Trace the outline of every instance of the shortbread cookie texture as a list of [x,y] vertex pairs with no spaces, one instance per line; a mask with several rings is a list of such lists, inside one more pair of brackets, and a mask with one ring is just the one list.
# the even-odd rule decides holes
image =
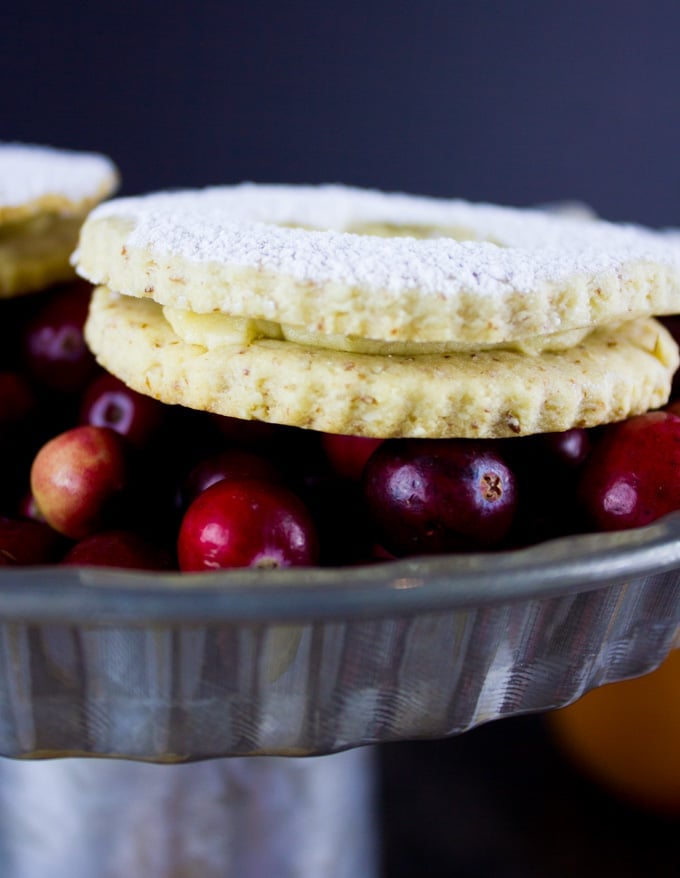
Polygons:
[[569,350],[529,356],[511,351],[471,352],[407,357],[367,355],[300,345],[284,340],[260,339],[244,345],[226,344],[209,347],[186,342],[175,333],[157,302],[116,294],[101,286],[94,294],[86,330],[88,342],[102,365],[135,389],[169,403],[247,419],[256,419],[329,432],[380,437],[464,437],[497,438],[591,426],[621,419],[662,405],[668,397],[672,375],[678,364],[678,349],[666,330],[654,319],[633,320],[615,329],[600,329]]
[[31,145],[0,142],[0,297],[8,297],[38,290],[72,278],[75,273],[70,263],[70,256],[76,245],[80,228],[88,212],[116,188],[118,181],[117,169],[108,158],[99,154],[69,151]]
[[680,310],[680,248],[666,236],[640,227],[532,210],[362,190],[339,186],[239,185],[115,200],[94,209],[83,229],[76,258],[79,272],[90,281],[120,292],[199,313],[219,312],[292,326],[304,331],[382,341],[498,345]]

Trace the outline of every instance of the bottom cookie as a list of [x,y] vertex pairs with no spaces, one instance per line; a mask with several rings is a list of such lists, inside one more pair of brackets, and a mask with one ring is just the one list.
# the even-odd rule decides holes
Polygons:
[[94,291],[85,338],[102,366],[133,388],[165,402],[244,419],[254,419],[327,432],[377,437],[496,438],[593,426],[622,419],[665,404],[678,363],[678,348],[669,333],[655,319],[647,318],[595,331],[572,349],[532,356],[510,351],[421,355],[416,357],[361,354],[334,351],[266,338],[247,345],[227,345],[208,348],[183,341],[172,329],[156,302],[124,296],[100,287]]

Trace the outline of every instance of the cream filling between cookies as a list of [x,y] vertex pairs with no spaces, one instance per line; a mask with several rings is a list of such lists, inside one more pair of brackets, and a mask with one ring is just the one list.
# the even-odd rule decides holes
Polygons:
[[84,214],[69,216],[47,213],[29,219],[0,225],[0,291],[11,292],[21,285],[22,281],[44,272],[50,275],[50,282],[58,278],[66,279],[74,273],[68,260],[76,244],[80,227],[84,219]]
[[539,337],[516,340],[485,346],[484,345],[446,342],[428,342],[388,341],[324,333],[297,326],[282,324],[266,320],[238,317],[217,313],[201,314],[169,306],[161,306],[164,316],[177,336],[186,342],[212,349],[228,345],[249,345],[260,339],[272,339],[288,341],[303,346],[361,354],[411,356],[496,350],[510,350],[531,355],[552,351],[568,350],[580,343],[592,331],[591,327],[574,329]]
[[67,247],[73,249],[84,219],[84,214],[69,216],[47,213],[24,220],[0,224],[0,260],[5,261],[11,259],[25,258]]

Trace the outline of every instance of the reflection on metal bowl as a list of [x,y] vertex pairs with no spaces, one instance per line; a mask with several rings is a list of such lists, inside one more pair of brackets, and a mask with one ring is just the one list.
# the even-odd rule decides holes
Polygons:
[[406,560],[346,569],[245,570],[193,575],[141,573],[103,568],[23,568],[0,572],[0,755],[31,758],[71,755],[110,755],[163,763],[248,754],[305,755],[329,753],[368,743],[449,736],[496,718],[565,705],[592,687],[652,670],[680,640],[680,515],[675,514],[645,529],[565,538],[520,551]]

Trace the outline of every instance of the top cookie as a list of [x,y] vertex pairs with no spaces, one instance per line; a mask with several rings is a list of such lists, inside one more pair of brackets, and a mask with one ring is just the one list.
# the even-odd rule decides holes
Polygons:
[[0,142],[0,223],[15,222],[49,211],[65,215],[79,214],[92,207],[112,192],[118,184],[118,174],[112,162],[104,156],[93,153],[68,151],[33,145]]
[[560,335],[648,315],[680,312],[680,251],[668,236],[640,227],[524,209],[362,190],[341,186],[240,185],[113,200],[93,210],[82,229],[76,260],[79,273],[91,281],[132,296],[152,298],[161,304],[200,314],[214,312],[269,321],[315,333],[391,342],[443,343],[465,346],[503,345],[548,336]]
[[88,211],[116,188],[118,178],[117,171],[109,159],[98,154],[60,150],[47,147],[0,142],[0,297],[5,298],[41,290],[54,284],[73,279],[74,273],[69,258],[76,245],[80,227]]

